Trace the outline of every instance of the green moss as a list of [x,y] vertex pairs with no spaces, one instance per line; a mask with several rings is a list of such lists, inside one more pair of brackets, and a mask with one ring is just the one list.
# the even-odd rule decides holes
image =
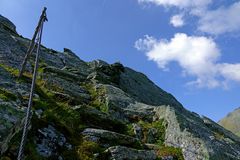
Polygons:
[[165,137],[165,130],[166,130],[165,126],[163,122],[163,120],[159,120],[151,123],[148,122],[140,121],[138,123],[141,127],[143,131],[143,137],[144,135],[143,142],[145,143],[147,142],[148,134],[149,129],[154,128],[157,130],[157,134],[155,136],[157,137],[153,137],[156,139],[156,144],[161,145],[163,145]]
[[240,131],[235,134],[240,137]]
[[[12,129],[13,125],[14,124],[5,119],[0,119],[0,124],[2,124],[5,128],[7,130]],[[7,136],[8,132],[5,132],[4,130],[0,131],[4,133],[1,133],[1,137],[2,136],[0,139],[5,136]]]
[[103,152],[103,150],[97,143],[88,141],[84,141],[81,145],[77,147],[77,152],[79,156],[80,159],[88,160],[92,160],[94,159],[93,154],[95,153],[99,153]]
[[49,107],[49,103],[47,101],[43,101],[40,99],[34,99],[33,102],[34,109],[37,109],[35,110],[40,109],[45,110]]
[[7,72],[9,72],[15,79],[16,77],[16,81],[21,83],[24,82],[31,83],[32,73],[26,72],[25,71],[20,79],[18,79],[19,71],[19,69],[15,68],[2,64],[0,64],[0,67],[4,68]]
[[72,109],[72,107],[68,105],[68,103],[63,102],[59,102],[50,91],[42,86],[37,85],[36,88],[36,92],[39,96],[41,98],[35,101],[34,102],[33,108],[36,109],[41,109],[45,112],[43,112],[42,120],[48,123],[53,123],[57,129],[69,138],[71,144],[79,144],[79,136],[81,132],[85,126],[81,119],[80,115],[77,111]]
[[79,136],[79,133],[83,130],[84,126],[84,125],[79,115],[76,111],[69,109],[66,106],[62,105],[58,105],[53,108],[46,110],[43,117],[46,121],[54,123],[58,128],[60,130],[64,133],[68,135],[74,136]]
[[97,99],[97,97],[95,100],[91,101],[90,106],[92,106],[105,113],[108,113],[108,107],[106,103],[104,101],[103,103],[101,99]]
[[4,68],[4,69],[10,73],[15,76],[18,76],[19,72],[19,70],[15,68],[13,68],[3,64],[0,64],[0,67]]
[[[44,160],[47,159],[41,156],[40,156],[36,150],[36,143],[35,145],[34,140],[37,130],[36,123],[35,124],[36,119],[37,118],[33,117],[33,123],[32,128],[28,134],[28,136],[26,144],[24,149],[24,153],[25,157],[24,159],[29,160]],[[18,152],[19,146],[21,140],[22,132],[19,132],[12,138],[9,144],[8,152],[4,153],[12,159],[16,159],[16,153]],[[37,123],[39,126],[40,124]]]
[[25,149],[25,156],[26,154],[25,160],[45,160],[48,158],[45,158],[38,154],[37,150],[36,149],[36,145],[32,140],[31,138],[31,141],[26,144]]
[[0,112],[7,113],[5,114],[13,115],[17,117],[22,117],[23,116],[23,112],[21,112],[15,108],[10,105],[5,104],[1,104],[0,107]]
[[11,158],[6,156],[2,157],[1,156],[0,160],[11,160]]
[[[174,160],[184,160],[184,159],[181,149],[172,147],[160,147],[158,151],[157,150],[157,155],[158,157],[163,157],[172,156]],[[160,159],[162,158],[158,158]]]
[[89,105],[96,108],[101,111],[105,113],[108,113],[108,107],[106,103],[105,98],[106,90],[104,88],[100,88],[96,89],[93,84],[87,83],[83,83],[82,85],[84,89],[85,89],[90,93],[91,97],[91,101]]
[[0,89],[0,98],[5,101],[16,101],[17,97],[16,95],[9,91],[5,89],[1,88]]
[[44,63],[40,63],[39,65],[41,66],[38,68],[38,75],[42,75],[40,74],[44,73],[44,68],[48,65]]
[[63,88],[60,86],[56,84],[51,84],[51,86],[49,85],[44,86],[52,91],[63,93],[64,92],[64,88]]
[[214,137],[218,140],[223,140],[225,138],[224,133],[216,132],[214,132]]
[[134,129],[133,128],[132,124],[127,124],[126,127],[127,125],[127,130],[126,134],[130,136],[135,137]]
[[31,83],[32,73],[26,72],[24,72],[21,78],[18,78],[19,74],[19,69],[14,68],[3,64],[0,64],[0,67],[4,68],[5,70],[11,74],[14,79],[15,77],[16,82],[21,83]]
[[63,159],[66,160],[81,160],[79,156],[76,151],[77,150],[65,150],[67,149],[63,150],[62,153],[61,151]]
[[5,101],[9,100],[8,99],[4,94],[0,94],[0,99],[1,99]]

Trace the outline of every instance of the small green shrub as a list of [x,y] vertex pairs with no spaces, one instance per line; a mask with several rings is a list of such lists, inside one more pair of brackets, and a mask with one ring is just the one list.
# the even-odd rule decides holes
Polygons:
[[238,133],[235,134],[240,137],[240,130]]
[[157,156],[160,157],[164,157],[171,156],[176,160],[184,160],[184,158],[182,152],[180,148],[170,147],[160,147],[158,151],[157,152]]
[[134,131],[132,124],[128,124],[126,125],[127,127],[126,126],[127,130],[126,134],[133,137],[135,136]]
[[25,149],[25,156],[26,154],[25,160],[45,160],[47,159],[39,155],[36,149],[36,145],[33,140],[32,137],[29,142],[26,144]]
[[4,69],[10,73],[15,76],[18,76],[19,72],[19,70],[15,68],[13,68],[9,66],[2,64],[0,64],[0,67],[4,68]]
[[108,107],[105,101],[105,97],[104,97],[106,92],[104,88],[101,88],[95,89],[93,85],[89,83],[84,83],[86,84],[82,84],[82,85],[84,88],[85,89],[90,93],[92,101],[91,99],[91,101],[89,105],[90,106],[94,107],[101,111],[105,113],[108,113]]
[[5,89],[1,88],[0,89],[0,98],[5,101],[16,101],[17,97],[16,95],[9,91]]
[[10,160],[12,159],[6,156],[3,157],[1,157],[0,160]]
[[79,154],[80,159],[88,160],[92,160],[94,159],[93,154],[95,153],[99,153],[103,151],[103,150],[97,143],[89,141],[84,141],[81,145],[76,148],[78,148],[77,150],[78,156]]
[[145,142],[146,143],[148,135],[148,133],[149,129],[153,128],[157,129],[157,134],[155,138],[156,138],[156,144],[161,145],[159,146],[163,145],[165,138],[165,130],[166,130],[165,126],[163,122],[163,120],[157,120],[159,121],[155,121],[151,123],[148,122],[140,121],[138,123],[141,127],[143,131],[143,137],[144,135],[143,142]]
[[225,137],[223,133],[215,132],[214,133],[214,137],[218,140],[223,140]]

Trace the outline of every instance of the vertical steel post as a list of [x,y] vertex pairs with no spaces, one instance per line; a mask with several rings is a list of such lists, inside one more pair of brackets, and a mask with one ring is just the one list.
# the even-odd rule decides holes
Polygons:
[[[22,137],[19,149],[18,154],[17,160],[22,160],[24,149],[28,132],[28,129],[31,118],[31,113],[32,103],[34,95],[35,86],[37,75],[38,69],[38,65],[40,53],[41,41],[42,39],[43,25],[46,20],[46,13],[45,14],[46,8],[44,8],[44,15],[40,20],[39,26],[37,27],[36,36],[34,35],[37,40],[37,49],[35,63],[34,71],[32,81],[31,87],[30,96],[27,109],[24,126],[23,129]],[[34,48],[32,48],[32,50],[30,45],[31,52],[28,53],[34,52],[33,51]],[[34,45],[32,46],[35,46],[35,38],[34,41]],[[25,64],[27,63],[25,62],[24,62]],[[27,58],[27,55],[26,56]]]
[[30,43],[30,45],[27,51],[22,64],[21,65],[21,66],[18,77],[21,78],[22,75],[26,67],[27,61],[29,57],[33,51],[35,47],[36,43],[35,42],[37,36],[39,32],[39,29],[41,25],[41,22],[44,21],[42,20],[47,21],[46,12],[47,8],[45,6],[44,8],[41,15],[37,26],[35,30],[34,34]]

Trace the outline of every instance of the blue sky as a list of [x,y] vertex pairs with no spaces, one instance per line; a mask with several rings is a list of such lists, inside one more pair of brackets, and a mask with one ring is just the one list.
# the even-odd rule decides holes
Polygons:
[[240,106],[240,98],[239,94],[240,86],[240,42],[239,38],[240,28],[240,15],[239,17],[240,3],[238,0],[127,0],[53,0],[49,1],[45,0],[38,1],[26,0],[0,0],[0,14],[10,19],[17,27],[17,31],[25,37],[31,38],[43,7],[46,5],[49,22],[47,22],[44,29],[43,42],[45,46],[61,51],[66,47],[72,49],[82,60],[89,61],[96,59],[101,59],[111,63],[119,61],[125,65],[145,74],[160,87],[174,95],[187,109],[209,117],[216,121],[223,117],[229,112]]

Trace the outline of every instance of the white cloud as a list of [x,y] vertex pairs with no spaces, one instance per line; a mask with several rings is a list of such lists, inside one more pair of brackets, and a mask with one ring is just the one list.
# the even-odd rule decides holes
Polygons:
[[172,62],[177,62],[182,69],[185,75],[196,77],[196,80],[187,84],[196,85],[199,87],[205,87],[212,88],[217,87],[225,83],[225,81],[231,80],[235,81],[240,82],[240,64],[224,64],[218,63],[219,58],[220,60],[221,53],[213,39],[206,37],[189,36],[183,33],[177,33],[170,41],[162,39],[158,40],[154,38],[149,36],[144,36],[146,37],[135,42],[135,46],[138,50],[145,51],[148,59],[153,61],[157,63],[160,69],[166,70],[168,65]]
[[[239,14],[240,8],[240,3],[239,1],[234,3],[227,7],[223,6],[216,9],[209,9],[209,6],[212,2],[212,0],[138,0],[139,3],[150,3],[154,4],[158,6],[168,7],[175,7],[179,9],[179,15],[184,15],[184,13],[190,13],[188,16],[194,16],[197,20],[198,24],[197,28],[199,31],[213,35],[219,35],[219,34],[235,32],[240,31],[240,18]],[[181,26],[181,22],[183,22],[183,16],[178,18],[175,14],[170,20],[171,24],[176,27]]]
[[170,20],[170,24],[171,24],[175,27],[182,27],[184,24],[183,15],[181,14],[176,15],[172,16]]
[[204,7],[208,5],[208,4],[212,2],[212,0],[138,0],[139,3],[152,3],[156,5],[160,5],[166,7],[177,7],[181,9],[191,8],[195,8]]
[[233,32],[240,31],[240,11],[240,2],[237,2],[228,7],[222,7],[216,10],[212,10],[206,11],[203,13],[201,13],[198,15],[200,19],[198,29],[203,32],[216,35],[228,32]]
[[222,63],[224,64],[220,64],[219,69],[220,73],[227,79],[240,82],[240,64],[236,64]]

